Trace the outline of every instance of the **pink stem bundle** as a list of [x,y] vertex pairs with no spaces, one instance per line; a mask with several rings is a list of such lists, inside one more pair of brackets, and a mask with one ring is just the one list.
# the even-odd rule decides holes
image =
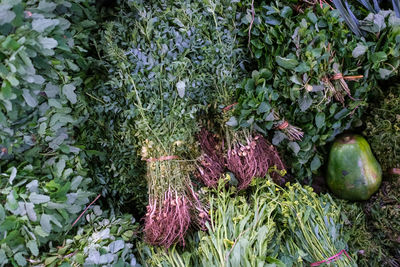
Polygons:
[[[238,144],[233,149],[228,152],[227,161],[227,167],[235,176],[239,182],[238,186],[239,190],[247,188],[254,177],[264,177],[269,171],[271,167],[275,167],[280,170],[284,170],[284,165],[280,158],[278,153],[274,146],[270,145],[266,139],[259,135],[247,141],[247,145]],[[270,175],[277,182],[282,183],[282,176],[275,172]]]
[[[229,149],[226,156],[222,152],[222,144],[218,142],[215,136],[203,128],[199,135],[200,146],[203,151],[203,155],[201,156],[197,165],[197,178],[209,187],[216,187],[221,176],[224,172],[227,169],[233,173],[238,181],[238,186],[239,190],[247,188],[254,177],[263,177],[269,172],[271,167],[275,167],[278,170],[284,170],[284,165],[280,158],[276,148],[260,135],[248,138],[245,145],[239,142]],[[276,182],[281,183],[283,179],[279,173],[274,172],[270,175]]]
[[217,184],[221,175],[225,169],[225,160],[223,156],[222,150],[222,146],[218,142],[215,136],[208,131],[203,128],[200,132],[199,137],[200,146],[204,154],[201,156],[197,165],[197,176],[199,180],[203,182],[206,186],[211,187],[216,187]]
[[157,199],[153,199],[147,207],[147,212],[145,218],[145,222],[144,233],[146,242],[152,245],[159,245],[168,248],[173,244],[178,242],[184,246],[184,237],[190,225],[190,202],[183,196],[178,196],[177,192],[173,192],[170,190],[164,194],[164,199],[161,206]]

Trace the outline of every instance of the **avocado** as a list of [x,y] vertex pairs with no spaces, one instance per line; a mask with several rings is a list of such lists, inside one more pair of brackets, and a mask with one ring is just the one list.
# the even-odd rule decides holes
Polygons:
[[350,200],[357,201],[366,200],[370,198],[372,194],[378,190],[382,180],[382,170],[380,165],[374,156],[368,143],[362,136],[354,134],[345,134],[338,137],[334,142],[331,148],[328,162],[326,179],[328,186],[333,193],[340,198]]

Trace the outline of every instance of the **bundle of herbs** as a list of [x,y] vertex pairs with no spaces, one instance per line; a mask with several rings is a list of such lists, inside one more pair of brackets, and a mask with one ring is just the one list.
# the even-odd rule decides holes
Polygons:
[[289,184],[285,189],[272,182],[271,178],[253,180],[247,191],[237,191],[236,187],[227,185],[231,178],[228,174],[225,179],[221,179],[217,187],[213,189],[208,189],[206,193],[210,206],[210,214],[211,220],[207,224],[208,232],[197,232],[188,239],[189,245],[184,249],[174,246],[167,250],[149,247],[142,243],[138,245],[139,258],[144,265],[177,266],[264,266],[270,264],[277,266],[317,266],[324,263],[339,266],[356,266],[354,259],[354,251],[350,251],[347,245],[348,236],[343,232],[344,219],[341,214],[341,209],[328,194],[319,196],[309,187],[302,187],[299,183]]
[[[305,9],[303,13],[296,13],[281,1],[275,1],[269,4],[262,4],[249,10],[245,34],[248,35],[252,52],[258,63],[258,70],[254,71],[251,78],[244,80],[239,91],[240,97],[236,112],[230,121],[238,122],[233,124],[241,128],[252,127],[263,134],[272,136],[272,144],[277,145],[283,151],[293,173],[301,180],[311,177],[313,173],[317,173],[324,162],[325,151],[323,146],[345,130],[360,124],[360,117],[367,103],[368,92],[377,85],[377,79],[386,79],[396,74],[399,61],[398,42],[396,35],[397,20],[390,12],[381,20],[381,27],[377,26],[378,21],[368,18],[363,23],[375,31],[365,40],[351,34],[337,12],[331,10],[328,6]],[[389,38],[392,42],[382,42],[383,38]]]
[[[217,125],[212,133],[204,128],[199,134],[200,147],[203,153],[198,164],[198,176],[207,186],[215,187],[224,171],[229,170],[235,177],[239,189],[246,189],[254,177],[263,177],[272,169],[271,177],[282,183],[282,173],[285,168],[276,149],[267,140],[252,129],[236,131],[231,128],[237,123],[230,118],[236,105],[237,98],[236,94],[237,86],[247,73],[244,67],[247,62],[247,48],[242,45],[243,40],[239,35],[240,27],[243,23],[243,14],[239,12],[235,16],[235,13],[227,14],[222,4],[213,6],[212,13],[215,19],[215,29],[226,28],[231,32],[219,30],[214,33],[214,45],[208,53],[220,64],[215,73],[210,76],[212,87],[205,92],[209,95],[210,103],[209,115],[212,119],[212,124]],[[234,24],[230,25],[233,20]]]
[[357,266],[350,256],[353,252],[348,250],[346,239],[343,229],[343,220],[341,216],[341,207],[335,203],[329,194],[321,195],[314,193],[312,188],[307,186],[302,187],[299,183],[288,184],[286,188],[272,187],[270,191],[281,191],[279,201],[279,217],[277,217],[279,228],[284,233],[284,241],[281,246],[282,256],[280,259],[287,265],[297,264],[302,265],[305,263],[313,264],[310,266],[317,266],[324,263],[335,262],[335,266]]
[[[124,110],[125,120],[118,121],[124,126],[125,136],[134,136],[137,140],[137,148],[146,164],[149,201],[145,218],[145,238],[150,244],[168,247],[177,242],[184,243],[183,237],[190,226],[194,224],[203,227],[208,215],[190,181],[189,175],[195,165],[193,160],[198,157],[198,150],[195,138],[198,132],[198,114],[200,110],[205,110],[214,95],[215,83],[220,84],[228,83],[228,80],[209,78],[219,73],[228,77],[237,66],[234,58],[242,53],[224,49],[224,44],[234,42],[234,25],[237,3],[230,3],[223,1],[208,1],[201,3],[188,1],[174,2],[170,9],[170,0],[156,3],[128,3],[132,11],[129,17],[123,16],[125,10],[121,10],[120,22],[108,24],[105,34],[107,45],[107,52],[110,63],[110,78],[109,87],[119,91],[127,104]],[[211,145],[210,150],[216,150]]]

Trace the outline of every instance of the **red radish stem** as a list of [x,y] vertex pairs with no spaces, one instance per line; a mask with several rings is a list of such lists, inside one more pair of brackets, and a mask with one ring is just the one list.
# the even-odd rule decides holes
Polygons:
[[146,214],[144,231],[145,235],[145,239],[149,244],[161,246],[168,248],[173,244],[177,242],[184,246],[184,237],[190,225],[190,212],[189,203],[185,196],[178,196],[176,190],[173,194],[170,189],[167,193],[162,206],[155,198],[148,207],[148,213]]

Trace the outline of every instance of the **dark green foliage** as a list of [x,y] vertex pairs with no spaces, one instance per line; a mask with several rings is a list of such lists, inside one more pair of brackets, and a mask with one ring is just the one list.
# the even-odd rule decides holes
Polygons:
[[400,85],[398,84],[386,88],[382,87],[380,91],[375,94],[371,99],[373,101],[364,117],[365,117],[366,128],[364,134],[367,138],[375,155],[382,166],[384,171],[387,171],[391,168],[400,168]]
[[349,246],[352,251],[357,252],[357,261],[360,266],[388,266],[395,267],[400,265],[400,223],[400,215],[399,211],[400,199],[399,191],[400,179],[397,178],[390,181],[384,181],[379,192],[366,203],[348,203],[339,201],[343,211],[342,215],[346,223],[345,231],[348,236],[348,240]]
[[[400,40],[397,36],[398,23],[393,13],[378,14],[363,21],[364,28],[373,34],[368,35],[368,39],[360,39],[350,33],[346,26],[341,20],[337,11],[331,11],[328,7],[303,10],[304,13],[295,14],[293,10],[280,1],[276,1],[268,5],[261,5],[255,9],[255,18],[251,32],[251,47],[258,64],[258,70],[253,72],[252,78],[245,80],[242,84],[236,116],[239,127],[251,127],[271,137],[273,145],[278,145],[283,152],[289,166],[300,180],[319,172],[326,155],[325,145],[342,132],[360,124],[360,117],[367,104],[367,95],[370,90],[376,87],[378,79],[386,79],[397,74],[400,56]],[[376,16],[380,16],[380,28]]]
[[0,264],[24,266],[32,255],[35,256],[50,243],[58,244],[71,228],[71,224],[95,193],[89,187],[91,180],[88,176],[87,162],[82,151],[83,147],[76,139],[75,127],[81,127],[87,118],[87,113],[78,93],[83,87],[90,59],[82,56],[86,54],[87,33],[97,24],[91,19],[94,13],[91,1],[60,1],[51,2],[39,1],[2,1],[0,14],[0,75],[1,79],[0,102],[0,204]]

